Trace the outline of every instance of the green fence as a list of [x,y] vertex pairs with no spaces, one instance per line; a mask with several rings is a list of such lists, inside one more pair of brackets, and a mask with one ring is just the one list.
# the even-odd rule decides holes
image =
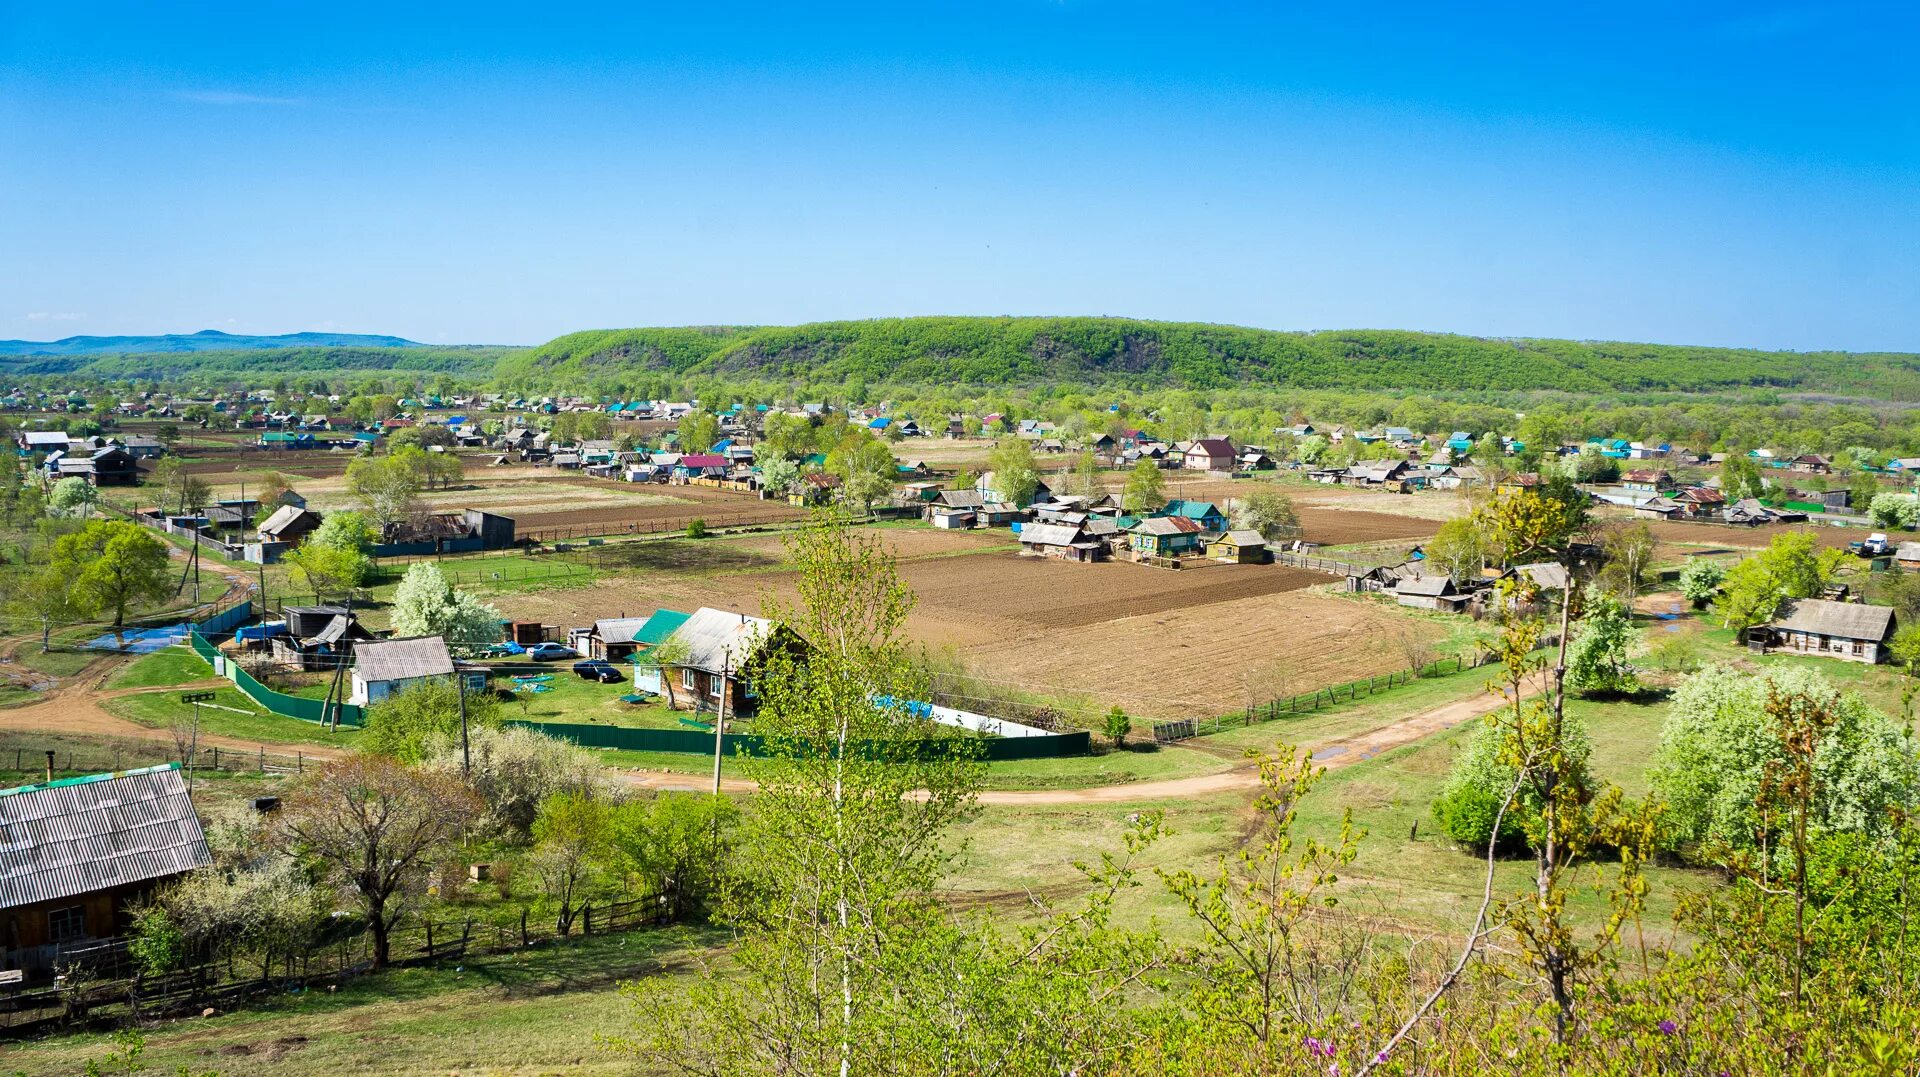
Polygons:
[[[510,721],[505,724],[524,726],[551,737],[568,740],[582,747],[640,751],[711,755],[714,749],[714,734],[692,730],[617,727],[598,725]],[[1091,754],[1090,733],[1079,731],[1054,736],[1011,738],[989,738],[982,741],[984,759],[1003,760],[1078,756]],[[728,756],[745,755],[762,758],[768,754],[763,737],[747,734],[726,734],[722,750]],[[930,747],[940,742],[936,740],[926,742]]]
[[[273,690],[263,685],[233,662],[227,661],[228,674],[238,688],[255,702],[273,713],[315,723],[330,724],[337,718],[339,725],[358,728],[363,724],[363,708],[352,704],[335,703],[330,706],[324,701],[290,695]],[[190,631],[189,640],[194,651],[211,665],[219,652],[197,631]]]

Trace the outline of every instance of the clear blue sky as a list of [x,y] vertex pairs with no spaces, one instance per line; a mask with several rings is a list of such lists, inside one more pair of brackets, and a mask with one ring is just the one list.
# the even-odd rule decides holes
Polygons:
[[1109,314],[1303,329],[1373,327],[1783,347],[1920,350],[1920,15],[1913,4],[1315,5],[1018,0],[933,4],[414,5],[0,2],[0,337],[199,330],[392,332],[428,342],[534,343],[573,329],[636,325],[785,322],[910,314]]

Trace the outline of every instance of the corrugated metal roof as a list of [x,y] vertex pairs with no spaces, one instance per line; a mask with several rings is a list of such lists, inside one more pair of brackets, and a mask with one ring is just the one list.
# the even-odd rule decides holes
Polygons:
[[594,622],[594,632],[604,641],[625,642],[634,640],[640,630],[646,626],[650,618],[643,617],[600,618]]
[[1081,539],[1081,528],[1075,525],[1043,523],[1029,523],[1022,528],[1019,537],[1022,544],[1034,545],[1069,546]]
[[71,897],[121,885],[180,874],[213,863],[203,832],[175,763],[158,767],[61,781],[0,791],[0,909]]
[[690,618],[691,614],[668,609],[659,609],[654,612],[634,634],[633,640],[645,645],[652,646],[662,643]]
[[686,619],[671,637],[685,649],[679,664],[707,672],[720,672],[724,669],[739,670],[743,665],[755,640],[770,635],[774,627],[772,622],[761,618],[710,608],[701,608]]
[[393,681],[452,674],[454,670],[452,659],[443,638],[438,635],[365,643],[355,647],[356,673],[364,682]]

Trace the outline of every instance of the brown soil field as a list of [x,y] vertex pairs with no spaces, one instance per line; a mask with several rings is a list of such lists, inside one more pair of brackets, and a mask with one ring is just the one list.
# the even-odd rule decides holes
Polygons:
[[[751,494],[702,486],[646,486],[645,492],[675,498],[677,503],[605,503],[571,509],[516,513],[510,506],[494,510],[515,517],[518,534],[545,537],[541,532],[581,528],[585,525],[606,525],[643,531],[676,530],[698,517],[712,527],[778,522],[802,518],[803,511],[779,500],[762,500]],[[555,479],[590,486],[618,485],[609,481],[585,478]]]
[[1400,642],[1403,636],[1431,642],[1444,634],[1438,625],[1398,615],[1393,609],[1318,593],[1296,590],[1028,633],[1007,640],[974,647],[967,653],[981,674],[1038,690],[1061,689],[1086,693],[1107,704],[1120,703],[1133,714],[1161,718],[1223,713],[1280,695],[1406,668],[1410,663]]
[[1440,521],[1369,511],[1302,505],[1297,508],[1305,540],[1326,545],[1338,545],[1395,539],[1422,539],[1430,537],[1439,530]]
[[[1117,703],[1144,717],[1172,717],[1228,711],[1258,699],[1406,667],[1402,637],[1433,641],[1444,629],[1389,608],[1305,590],[1333,582],[1327,575],[1277,566],[1211,564],[1175,571],[1125,563],[1078,565],[992,550],[1007,541],[1006,533],[954,533],[891,527],[875,532],[900,561],[900,572],[919,600],[905,627],[910,636],[937,649],[949,650],[988,682]],[[792,574],[775,566],[780,537],[765,534],[715,542],[737,556],[710,560],[740,567],[702,573],[698,566],[601,580],[590,589],[496,596],[493,601],[507,617],[573,625],[600,617],[707,606],[759,614],[765,601],[795,602]]]

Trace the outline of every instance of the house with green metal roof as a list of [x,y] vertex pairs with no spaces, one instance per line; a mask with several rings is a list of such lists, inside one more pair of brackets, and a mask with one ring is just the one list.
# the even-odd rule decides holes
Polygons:
[[1212,502],[1172,499],[1159,511],[1149,514],[1154,517],[1180,517],[1191,520],[1199,525],[1202,530],[1217,533],[1224,533],[1228,528],[1227,519],[1222,511]]

